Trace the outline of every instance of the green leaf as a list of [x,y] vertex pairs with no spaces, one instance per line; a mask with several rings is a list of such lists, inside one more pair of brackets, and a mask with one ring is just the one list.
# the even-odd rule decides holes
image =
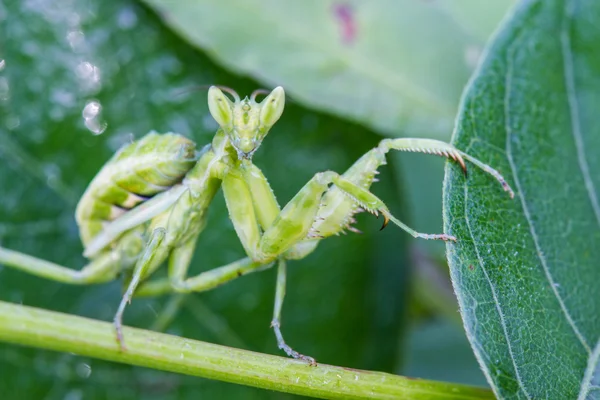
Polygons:
[[[165,28],[151,12],[132,1],[75,1],[64,4],[49,2],[7,2],[0,11],[2,30],[0,53],[0,168],[0,245],[79,269],[85,263],[73,215],[77,200],[98,170],[122,144],[153,129],[161,132],[174,131],[189,136],[201,146],[209,142],[217,127],[207,110],[206,92],[188,90],[202,84],[220,83],[233,87],[241,93],[250,93],[258,84],[225,72]],[[350,235],[325,241],[310,258],[289,264],[287,296],[283,311],[283,332],[290,345],[321,362],[365,369],[392,370],[397,358],[404,303],[406,233],[392,229],[378,233],[379,222],[365,216],[359,222],[366,235]],[[0,393],[13,393],[21,398],[63,398],[73,393],[89,398],[138,398],[158,393],[173,397],[215,397],[217,393],[228,398],[270,398],[276,396],[251,389],[70,356],[0,345]],[[341,172],[378,142],[379,136],[361,127],[310,111],[291,103],[254,158],[269,179],[280,202],[286,203],[315,172],[331,168]],[[274,299],[275,270],[250,275],[208,293],[192,294],[167,330],[176,335],[280,355],[270,324]],[[121,282],[80,288],[51,282],[0,266],[0,300],[111,321],[121,296]],[[209,212],[208,227],[201,237],[190,273],[197,273],[240,258],[244,253],[228,218],[221,194]],[[148,328],[166,306],[168,298],[134,300],[124,316],[126,324]],[[375,189],[394,210],[401,210],[396,187],[389,172]],[[84,107],[94,101],[102,107],[97,118],[82,119]]]
[[390,134],[448,137],[461,91],[476,62],[487,37],[512,1],[508,0],[495,1],[493,7],[472,1],[467,6],[461,1],[430,2],[409,0],[349,1],[288,1],[236,0],[224,2],[205,0],[194,1],[144,0],[155,9],[167,24],[189,41],[205,50],[218,61],[235,71],[248,74],[271,86],[284,85],[298,102],[337,114]]
[[546,0],[522,2],[497,35],[465,95],[455,133],[455,144],[501,171],[516,191],[516,199],[510,200],[490,178],[474,169],[467,182],[457,168],[447,167],[445,186],[445,229],[458,237],[458,242],[447,246],[452,277],[469,339],[490,384],[500,398],[569,398],[590,399],[599,397],[600,317],[600,297],[598,293],[600,249],[600,128],[598,109],[600,102],[600,4],[593,0]]

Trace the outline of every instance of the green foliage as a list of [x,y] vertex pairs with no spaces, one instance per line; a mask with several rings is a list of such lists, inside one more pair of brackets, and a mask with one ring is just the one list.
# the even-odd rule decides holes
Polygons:
[[511,201],[479,172],[474,172],[467,186],[457,170],[448,168],[445,186],[445,223],[447,231],[460,239],[448,247],[452,277],[469,339],[477,357],[497,395],[503,398],[568,398],[597,399],[600,375],[600,298],[598,294],[600,247],[600,155],[600,126],[597,120],[600,101],[600,29],[600,4],[595,1],[544,1],[524,1],[502,28],[466,93],[458,121],[455,144],[501,170],[516,190],[515,200]]
[[[436,4],[412,0],[352,1],[348,2],[312,0],[298,2],[250,0],[177,2],[170,0],[143,0],[155,9],[174,30],[234,71],[246,73],[272,86],[283,84],[294,98],[306,105],[338,114],[395,136],[418,136],[447,138],[451,128],[459,96],[489,34],[512,0],[496,0],[493,7],[479,5],[472,1],[466,8],[461,0]],[[435,51],[422,51],[431,46]]]
[[[73,216],[76,202],[91,179],[119,146],[154,129],[161,132],[174,131],[187,135],[202,146],[211,139],[217,127],[208,112],[206,92],[188,90],[202,84],[225,83],[246,95],[259,84],[228,74],[167,30],[151,12],[131,2],[74,2],[69,6],[43,2],[10,2],[4,6],[12,17],[4,19],[0,60],[5,60],[0,85],[2,91],[0,135],[0,244],[78,269],[85,263]],[[301,262],[289,262],[288,293],[283,312],[283,330],[290,345],[322,362],[347,366],[391,371],[396,362],[403,312],[406,235],[394,228],[378,233],[380,222],[364,216],[359,227],[369,234],[327,239],[315,254]],[[86,398],[129,398],[161,393],[164,398],[215,396],[261,398],[272,395],[257,390],[75,357],[2,345],[0,349],[0,393],[18,393],[19,398],[63,398],[74,391]],[[268,177],[281,203],[285,203],[316,172],[329,168],[342,171],[380,139],[366,129],[307,110],[291,102],[253,159]],[[167,330],[183,336],[280,355],[270,324],[275,288],[275,270],[248,276],[209,293],[192,296]],[[121,296],[119,283],[98,286],[74,287],[47,281],[5,268],[0,269],[0,299],[110,321]],[[240,258],[244,253],[229,221],[221,194],[210,212],[207,230],[201,236],[191,271],[196,273]],[[168,299],[136,299],[125,314],[125,323],[149,328]],[[392,173],[388,171],[375,189],[397,213],[402,211]],[[88,105],[83,120],[81,111],[93,100],[103,107],[95,119]]]
[[[351,1],[178,1],[145,0],[151,10],[132,2],[76,0],[58,4],[42,1],[0,4],[0,244],[76,268],[84,262],[73,216],[75,204],[92,177],[120,145],[151,130],[180,132],[202,145],[209,141],[217,126],[207,111],[206,92],[189,90],[197,85],[224,84],[244,95],[263,85],[283,85],[292,99],[255,157],[283,204],[318,170],[342,171],[381,138],[369,128],[388,135],[448,138],[461,93],[490,33],[512,1],[447,0],[442,2],[406,0]],[[597,122],[600,99],[600,7],[595,0],[523,0],[487,47],[486,56],[463,95],[453,144],[501,171],[517,192],[512,201],[489,176],[472,167],[467,181],[455,166],[447,168],[444,189],[444,230],[459,240],[447,245],[451,276],[472,350],[496,396],[504,398],[598,398],[600,383],[600,299],[598,292],[600,249],[600,126]],[[365,234],[325,240],[314,255],[290,265],[288,294],[283,313],[283,330],[290,345],[321,362],[481,384],[482,378],[457,329],[454,306],[444,269],[435,265],[435,258],[407,250],[415,241],[396,228],[377,233],[378,224],[367,216],[358,222]],[[20,398],[183,398],[211,397],[245,398],[286,397],[249,388],[3,344],[0,348],[0,393],[18,393]],[[269,324],[273,305],[275,270],[248,276],[209,293],[187,296],[173,321],[157,320],[157,313],[178,303],[167,299],[136,299],[126,313],[126,323],[147,329],[155,322],[180,336],[279,355]],[[395,213],[422,232],[439,233],[441,160],[403,154],[401,164],[394,155],[373,189]],[[0,267],[0,299],[110,321],[120,298],[120,283],[87,287],[69,287]],[[244,253],[229,221],[222,197],[218,195],[194,258],[192,273],[238,259]],[[408,258],[416,268],[417,296],[429,291],[430,297],[409,308],[417,315],[444,315],[447,320],[424,327],[413,321],[408,357],[401,346],[407,313]],[[261,84],[233,75],[211,62],[258,80]],[[343,117],[346,121],[305,109],[303,105]],[[188,42],[169,31],[158,18]]]

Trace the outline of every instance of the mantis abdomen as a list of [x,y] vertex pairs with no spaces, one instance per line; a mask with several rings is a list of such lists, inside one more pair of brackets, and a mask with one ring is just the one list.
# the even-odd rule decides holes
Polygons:
[[194,166],[197,159],[196,146],[194,142],[180,135],[171,133],[162,135],[152,132],[146,136],[121,148],[113,157],[99,172],[89,185],[78,204],[76,211],[76,220],[79,227],[82,242],[85,247],[103,228],[106,223],[112,221],[122,214],[150,197],[167,190],[181,181],[188,171]]

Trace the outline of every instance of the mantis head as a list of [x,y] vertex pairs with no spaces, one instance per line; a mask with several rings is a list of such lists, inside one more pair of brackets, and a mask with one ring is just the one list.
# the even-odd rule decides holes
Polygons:
[[[282,114],[285,102],[285,94],[282,87],[277,87],[264,98],[261,102],[257,102],[255,97],[263,91],[254,91],[252,95],[241,100],[236,92],[227,88],[211,86],[208,93],[208,103],[211,114],[229,138],[237,152],[239,159],[251,159],[253,155],[270,129],[277,121]],[[235,101],[223,94],[222,89],[232,95]]]

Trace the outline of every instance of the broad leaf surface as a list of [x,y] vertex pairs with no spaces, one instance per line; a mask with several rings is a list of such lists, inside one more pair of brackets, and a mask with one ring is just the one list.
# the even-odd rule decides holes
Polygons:
[[445,230],[457,236],[460,241],[447,247],[454,286],[459,299],[468,337],[487,378],[499,397],[513,399],[599,399],[600,303],[597,286],[600,281],[600,113],[600,3],[594,0],[546,0],[522,2],[500,31],[465,95],[457,124],[454,141],[458,147],[480,158],[501,171],[516,191],[516,199],[510,200],[488,176],[472,168],[467,183],[457,168],[449,167],[445,187]]
[[341,115],[386,133],[399,136],[429,136],[448,138],[461,91],[475,65],[485,41],[512,1],[508,0],[495,1],[493,5],[474,1],[446,1],[442,2],[402,0],[352,1],[316,0],[294,1],[269,0],[197,1],[145,0],[175,30],[192,43],[204,49],[214,58],[233,70],[248,74],[271,86],[284,85],[296,99],[304,104]]
[[[75,268],[83,266],[82,250],[73,216],[75,204],[92,177],[120,145],[151,130],[180,132],[192,138],[201,146],[209,141],[216,128],[206,106],[206,92],[188,90],[202,84],[223,83],[246,95],[258,85],[223,71],[164,27],[151,12],[131,1],[65,2],[41,1],[7,2],[1,9],[0,77],[0,244]],[[402,314],[405,233],[392,229],[379,233],[378,220],[359,218],[364,235],[352,235],[326,240],[312,256],[302,261],[290,263],[288,292],[283,312],[283,331],[291,345],[322,362],[360,368],[392,371],[399,345],[398,337]],[[168,398],[284,398],[288,396],[60,354],[0,345],[0,392],[4,398],[59,398],[114,399],[159,397]],[[280,202],[285,203],[315,172],[331,168],[341,172],[378,142],[378,137],[370,131],[290,104],[254,158],[269,179]],[[173,334],[280,355],[270,326],[275,284],[275,270],[248,276],[209,293],[192,295],[167,330]],[[0,266],[0,299],[111,321],[120,298],[121,284],[77,287],[51,282]],[[196,273],[239,259],[244,253],[229,221],[221,193],[210,211],[207,229],[201,237],[191,270]],[[149,328],[169,299],[135,299],[124,316],[127,324]],[[392,175],[388,172],[374,190],[388,201],[392,210],[401,210]],[[98,118],[89,119],[86,127],[83,109],[92,100],[103,106]]]

